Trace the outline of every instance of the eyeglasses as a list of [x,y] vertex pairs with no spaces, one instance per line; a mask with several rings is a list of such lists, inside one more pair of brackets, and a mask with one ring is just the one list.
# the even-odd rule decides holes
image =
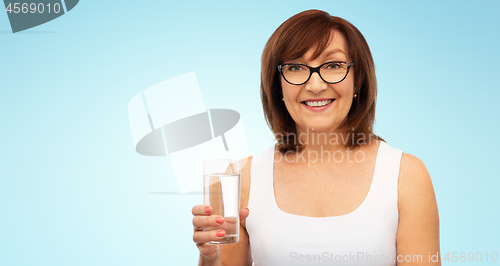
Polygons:
[[322,80],[327,83],[332,84],[338,83],[344,80],[349,72],[350,68],[354,65],[354,61],[349,63],[342,61],[331,61],[314,68],[304,64],[295,63],[285,64],[278,65],[278,69],[281,74],[285,80],[289,83],[293,85],[301,85],[306,83],[311,77],[312,73],[317,72]]

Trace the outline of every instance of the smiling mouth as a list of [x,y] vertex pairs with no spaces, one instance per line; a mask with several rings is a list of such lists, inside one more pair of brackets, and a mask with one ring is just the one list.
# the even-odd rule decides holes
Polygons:
[[308,106],[313,107],[322,107],[327,105],[334,101],[336,99],[327,99],[329,100],[317,101],[306,101],[300,102]]

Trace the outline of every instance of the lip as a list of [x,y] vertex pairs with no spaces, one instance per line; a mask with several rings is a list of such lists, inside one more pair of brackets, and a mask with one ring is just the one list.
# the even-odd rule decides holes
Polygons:
[[320,101],[333,99],[333,100],[336,98],[317,98],[313,99],[307,99],[300,102],[309,101]]
[[[318,112],[322,111],[328,108],[334,103],[336,99],[334,98],[322,98],[318,99],[309,99],[302,102],[300,103],[309,110],[311,111]],[[308,101],[319,101],[328,100],[332,99],[332,102],[324,106],[319,107],[315,107],[309,106],[303,102]]]

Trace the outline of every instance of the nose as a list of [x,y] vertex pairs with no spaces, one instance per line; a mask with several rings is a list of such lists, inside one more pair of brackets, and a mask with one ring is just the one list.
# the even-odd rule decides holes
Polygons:
[[318,73],[314,72],[316,73],[313,73],[308,81],[307,81],[305,85],[305,89],[316,94],[318,94],[322,91],[326,90],[328,85],[327,83],[322,80]]

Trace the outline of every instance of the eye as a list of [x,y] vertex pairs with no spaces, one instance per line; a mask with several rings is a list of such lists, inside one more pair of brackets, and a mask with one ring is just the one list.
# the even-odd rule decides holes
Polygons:
[[334,62],[332,63],[328,63],[330,64],[325,65],[325,69],[330,70],[338,70],[344,68],[343,64],[342,63]]
[[305,69],[305,67],[301,65],[287,65],[285,68],[285,70],[291,72],[295,72],[304,71]]

